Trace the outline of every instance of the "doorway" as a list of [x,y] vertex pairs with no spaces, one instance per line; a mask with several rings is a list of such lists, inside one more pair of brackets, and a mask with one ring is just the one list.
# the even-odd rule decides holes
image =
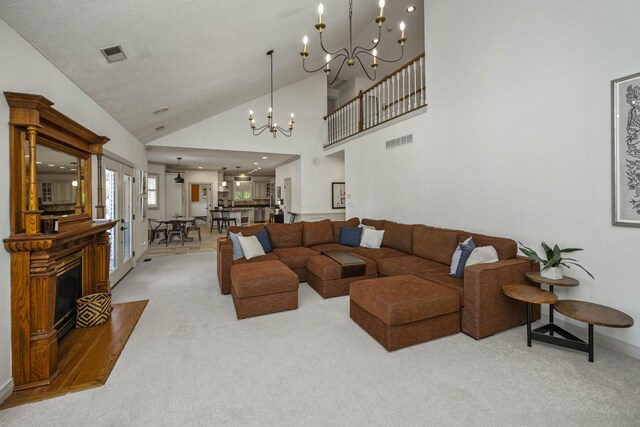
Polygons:
[[134,230],[135,226],[134,215],[134,171],[132,167],[111,159],[105,158],[103,162],[104,167],[105,213],[105,218],[119,221],[117,225],[109,230],[110,240],[110,280],[113,287],[134,265]]
[[214,200],[214,196],[212,193],[212,183],[196,183],[190,182],[188,187],[190,192],[190,201],[188,215],[192,217],[197,216],[202,216],[209,217],[209,211],[213,209],[215,202],[217,205],[217,200]]
[[289,222],[290,218],[292,203],[292,195],[291,186],[292,178],[284,178],[284,206],[285,222]]

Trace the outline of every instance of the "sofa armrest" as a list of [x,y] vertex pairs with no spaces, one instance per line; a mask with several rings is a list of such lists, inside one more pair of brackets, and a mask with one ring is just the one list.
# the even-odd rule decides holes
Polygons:
[[217,241],[217,272],[220,289],[222,294],[229,294],[231,291],[231,285],[230,272],[233,261],[232,260],[233,249],[232,242],[225,237],[220,237]]
[[[464,305],[462,313],[461,326],[462,331],[475,338],[479,339],[516,326],[526,323],[526,313],[525,304],[508,297],[502,292],[502,287],[507,284],[528,284],[525,273],[533,270],[532,263],[528,260],[513,258],[486,264],[478,264],[465,268],[464,277]],[[534,305],[534,320],[540,317],[540,306]]]

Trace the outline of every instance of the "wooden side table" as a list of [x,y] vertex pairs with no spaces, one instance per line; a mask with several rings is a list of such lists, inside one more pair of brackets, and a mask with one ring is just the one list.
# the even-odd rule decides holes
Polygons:
[[532,339],[539,339],[536,335],[548,336],[531,330],[532,312],[531,304],[555,304],[557,301],[557,296],[553,293],[533,286],[517,284],[503,286],[503,292],[508,296],[512,298],[526,303],[527,333],[527,343],[528,347],[531,347]]
[[594,362],[594,349],[593,326],[596,325],[617,328],[625,328],[630,327],[634,324],[634,320],[628,315],[618,310],[605,306],[589,302],[573,300],[561,300],[555,304],[555,309],[560,313],[566,316],[583,322],[588,324],[588,342],[581,341],[580,343],[576,343],[568,347],[581,351],[587,352],[589,356],[589,362]]
[[[554,286],[567,287],[574,287],[579,285],[579,281],[573,278],[566,276],[558,280],[549,279],[541,276],[540,272],[528,272],[524,274],[529,280],[535,283],[548,286],[549,292],[554,293]],[[551,337],[556,333],[566,338],[576,339],[577,338],[554,323],[554,305],[549,305],[549,323],[538,328],[536,328],[535,332],[543,334],[548,333]]]

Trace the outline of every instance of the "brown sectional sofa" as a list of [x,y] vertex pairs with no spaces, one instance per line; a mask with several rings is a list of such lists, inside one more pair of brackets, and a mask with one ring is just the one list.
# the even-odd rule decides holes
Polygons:
[[[526,283],[525,273],[536,268],[529,260],[517,258],[517,245],[513,240],[462,231],[419,225],[402,224],[391,221],[363,219],[362,223],[385,231],[381,249],[341,246],[339,242],[340,227],[354,227],[361,223],[356,217],[346,221],[333,221],[303,222],[291,224],[262,224],[246,227],[230,227],[229,231],[249,236],[267,228],[274,250],[262,257],[232,261],[232,243],[225,238],[218,239],[218,276],[221,293],[226,294],[231,293],[231,266],[240,263],[279,260],[296,273],[301,283],[307,281],[311,284],[318,278],[307,270],[307,260],[326,250],[346,250],[375,262],[379,276],[413,275],[452,289],[458,293],[460,309],[460,327],[463,332],[477,339],[526,323],[524,304],[506,297],[502,291],[503,284]],[[493,245],[499,255],[499,262],[474,265],[466,268],[464,277],[454,277],[449,275],[451,259],[458,243],[472,235],[477,246]],[[320,262],[313,262],[312,269],[330,271]],[[539,306],[534,311],[534,318],[539,318]],[[335,290],[333,294],[346,294]]]

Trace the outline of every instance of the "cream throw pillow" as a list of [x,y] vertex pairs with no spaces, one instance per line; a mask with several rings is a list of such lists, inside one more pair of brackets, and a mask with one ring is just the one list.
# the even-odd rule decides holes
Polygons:
[[371,248],[380,248],[383,238],[384,230],[374,230],[364,227],[363,226],[361,242],[360,243],[360,247]]
[[485,246],[483,247],[478,247],[473,250],[471,254],[467,260],[465,267],[477,264],[490,263],[499,261],[498,254],[493,246]]
[[264,250],[257,237],[253,236],[244,237],[242,236],[238,236],[238,240],[243,251],[245,259],[250,259],[256,257],[265,255]]

